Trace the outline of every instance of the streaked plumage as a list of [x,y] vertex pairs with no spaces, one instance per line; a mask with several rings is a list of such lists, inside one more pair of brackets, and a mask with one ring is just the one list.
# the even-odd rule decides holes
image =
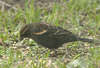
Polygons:
[[81,38],[75,35],[71,32],[62,28],[63,27],[57,27],[49,24],[41,23],[30,23],[32,24],[27,24],[21,28],[20,33],[21,41],[22,39],[28,37],[26,38],[30,38],[37,42],[39,44],[47,48],[51,49],[55,49],[61,46],[65,43],[77,41],[89,42],[90,43],[94,42],[95,41],[91,39]]

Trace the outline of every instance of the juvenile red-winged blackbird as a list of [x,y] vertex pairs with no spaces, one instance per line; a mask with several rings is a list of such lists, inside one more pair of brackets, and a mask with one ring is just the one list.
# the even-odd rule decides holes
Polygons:
[[21,28],[20,33],[21,41],[22,39],[28,37],[26,38],[30,38],[37,42],[39,44],[50,49],[55,49],[61,46],[63,46],[61,45],[68,42],[79,41],[87,42],[91,43],[95,41],[91,39],[81,38],[75,35],[71,32],[60,27],[57,27],[49,24],[41,23],[30,23],[32,24],[27,24]]

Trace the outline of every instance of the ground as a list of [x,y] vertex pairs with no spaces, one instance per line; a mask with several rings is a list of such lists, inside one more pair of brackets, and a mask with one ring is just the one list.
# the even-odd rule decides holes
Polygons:
[[[81,37],[85,38],[89,38],[99,40],[100,38],[100,18],[99,20],[100,14],[100,9],[99,5],[100,1],[96,0],[95,1],[91,0],[71,0],[67,1],[66,0],[59,2],[59,1],[55,3],[56,2],[50,2],[50,7],[47,6],[49,5],[43,6],[33,6],[33,2],[29,2],[24,5],[26,5],[24,8],[20,7],[13,6],[8,9],[3,10],[2,8],[0,11],[0,67],[3,68],[42,68],[40,67],[47,68],[100,68],[100,46],[99,46],[100,44],[86,43],[78,41],[79,42],[73,42],[64,44],[63,46],[55,50],[57,52],[52,51],[49,49],[42,47],[44,46],[39,45],[33,40],[29,39],[25,39],[22,41],[19,40],[20,36],[19,35],[19,31],[21,27],[25,24],[37,22],[44,21],[50,24],[52,24],[56,26],[60,26],[68,30]],[[12,5],[14,5],[10,3],[5,0],[6,3]],[[14,7],[17,9],[12,9],[12,7]]]

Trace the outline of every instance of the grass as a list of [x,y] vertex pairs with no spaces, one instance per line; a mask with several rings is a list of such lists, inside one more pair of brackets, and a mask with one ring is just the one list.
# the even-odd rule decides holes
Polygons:
[[[9,46],[7,47],[6,47],[3,45],[0,46],[0,68],[100,68],[100,47],[96,46],[96,44],[91,44],[79,42],[75,42],[66,44],[64,44],[68,46],[64,46],[65,50],[60,50],[58,51],[65,54],[57,55],[56,56],[56,57],[50,57],[51,51],[43,47],[35,46],[29,46],[32,45],[37,45],[34,41],[30,40],[23,40],[24,44],[21,44],[20,40],[19,42],[19,31],[23,24],[27,24],[37,22],[44,21],[51,24],[58,26],[60,26],[71,31],[76,34],[82,37],[92,38],[96,39],[100,39],[100,10],[99,5],[100,7],[98,0],[92,1],[94,0],[71,0],[67,2],[66,3],[65,1],[63,5],[56,3],[54,4],[52,10],[51,9],[49,13],[47,9],[36,9],[33,7],[33,3],[32,1],[28,8],[27,6],[28,4],[26,1],[25,6],[25,10],[21,10],[20,8],[16,11],[8,10],[10,11],[3,11],[5,12],[0,11],[0,39],[2,39],[2,42],[7,44]],[[26,46],[23,48],[19,47],[21,46]],[[41,15],[42,13],[43,15],[43,16]]]

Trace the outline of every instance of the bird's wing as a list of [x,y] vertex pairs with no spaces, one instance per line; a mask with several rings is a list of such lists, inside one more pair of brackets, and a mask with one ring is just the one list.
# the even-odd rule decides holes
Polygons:
[[48,28],[48,34],[51,36],[57,37],[61,36],[72,35],[72,32],[70,32],[60,27],[56,27],[52,26],[54,27],[50,26],[50,28]]
[[73,33],[71,32],[66,30],[60,27],[57,27],[56,29],[56,33],[55,31],[54,35],[69,35]]

